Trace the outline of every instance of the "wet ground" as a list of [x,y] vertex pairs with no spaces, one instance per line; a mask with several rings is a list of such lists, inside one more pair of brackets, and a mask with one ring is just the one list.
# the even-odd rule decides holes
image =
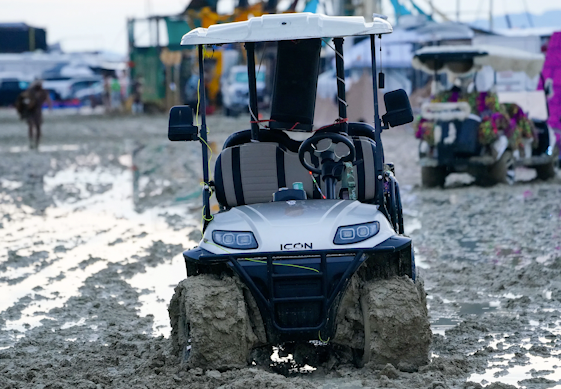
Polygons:
[[[186,276],[180,251],[195,245],[201,221],[200,191],[201,151],[198,143],[168,143],[166,116],[106,117],[95,115],[46,115],[43,140],[39,152],[27,150],[26,130],[13,111],[0,111],[0,370],[0,388],[120,388],[139,387],[240,388],[244,387],[309,388],[425,387],[430,388],[508,387],[547,388],[561,385],[561,179],[545,182],[534,180],[534,171],[518,169],[516,185],[478,188],[464,175],[450,175],[445,191],[420,189],[420,171],[416,164],[417,144],[410,129],[387,130],[383,136],[387,160],[394,161],[402,189],[407,233],[414,239],[417,261],[427,289],[433,337],[432,362],[417,372],[401,371],[391,366],[343,367],[286,377],[256,367],[226,372],[194,370],[186,371],[169,352],[169,321],[166,309],[176,284]],[[229,133],[248,127],[246,118],[231,119],[217,116],[208,118],[214,156]]]

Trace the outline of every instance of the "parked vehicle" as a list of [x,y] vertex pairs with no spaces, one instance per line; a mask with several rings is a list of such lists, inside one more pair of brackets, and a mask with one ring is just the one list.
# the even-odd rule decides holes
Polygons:
[[76,93],[81,90],[91,87],[95,84],[103,81],[102,76],[85,76],[83,77],[64,77],[48,78],[43,81],[43,87],[51,93],[51,99],[58,101],[64,101],[74,99],[76,98]]
[[80,101],[81,105],[93,108],[97,106],[103,105],[103,97],[104,89],[103,82],[99,81],[83,89],[79,89],[74,93],[74,97]]
[[17,98],[20,94],[28,88],[31,80],[26,79],[16,74],[6,73],[0,73],[0,106],[10,106],[14,105]]
[[[369,35],[374,58],[377,36],[392,32],[391,24],[378,16],[369,24],[361,17],[338,17],[301,13],[255,17],[248,21],[194,29],[183,37],[182,45],[198,45],[201,85],[205,78],[203,46],[227,43],[245,44],[247,55],[247,79],[251,112],[250,129],[233,133],[225,142],[216,162],[213,181],[210,180],[204,90],[200,97],[201,127],[193,126],[193,109],[187,106],[173,107],[170,112],[168,138],[173,141],[199,141],[202,147],[203,207],[203,236],[197,247],[183,253],[188,277],[178,285],[169,307],[174,349],[189,365],[220,369],[244,366],[251,362],[254,348],[269,356],[271,347],[277,344],[301,364],[301,349],[314,350],[307,356],[344,350],[341,359],[361,365],[371,360],[381,363],[403,363],[415,367],[428,363],[431,335],[424,290],[416,272],[412,240],[405,236],[399,190],[392,165],[384,161],[381,130],[411,122],[413,117],[408,98],[404,90],[385,93],[386,113],[380,121],[378,109],[376,61],[372,62],[375,125],[348,122],[344,87],[338,88],[339,120],[320,128],[313,125],[322,38],[334,37],[333,44],[338,53],[337,72],[339,82],[344,84],[343,36]],[[270,119],[259,120],[255,50],[256,42],[277,42],[276,66]],[[212,215],[210,205],[210,193],[215,193],[221,210]],[[291,138],[293,130],[309,136],[302,142]],[[391,289],[386,299],[375,298]]]
[[432,97],[432,101],[423,105],[416,135],[420,139],[419,154],[423,185],[427,187],[443,186],[447,175],[454,172],[466,172],[474,176],[476,183],[484,186],[493,185],[500,182],[511,184],[515,181],[515,166],[535,168],[538,178],[546,180],[554,177],[559,154],[559,150],[553,130],[547,123],[547,102],[544,91],[529,91],[513,93],[495,93],[493,89],[486,91],[468,90],[474,87],[473,79],[482,66],[490,66],[496,71],[524,71],[530,78],[539,75],[544,62],[544,56],[515,49],[484,45],[472,46],[448,46],[426,47],[415,52],[413,67],[432,74],[445,73],[456,82],[450,90],[439,89]]
[[[236,116],[243,111],[248,111],[249,103],[248,73],[246,66],[233,66],[230,70],[228,75],[224,80],[221,87],[222,95],[222,100],[225,116]],[[268,103],[269,97],[266,93],[266,85],[265,80],[266,70],[266,66],[256,67],[256,87],[257,93],[258,105],[261,109]]]

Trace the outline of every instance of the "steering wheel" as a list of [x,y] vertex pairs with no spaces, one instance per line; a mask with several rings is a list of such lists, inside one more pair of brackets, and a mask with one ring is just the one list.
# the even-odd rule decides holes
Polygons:
[[[316,133],[311,137],[303,141],[298,150],[298,154],[301,164],[310,171],[317,174],[322,174],[322,169],[309,165],[305,158],[305,152],[320,154],[326,151],[331,151],[334,155],[335,145],[342,142],[349,150],[349,154],[343,157],[339,158],[336,162],[340,161],[345,162],[351,162],[355,160],[356,152],[354,145],[349,138],[339,133],[323,132],[319,133]],[[317,144],[323,139],[330,139],[332,142],[328,148],[320,152],[316,151]]]

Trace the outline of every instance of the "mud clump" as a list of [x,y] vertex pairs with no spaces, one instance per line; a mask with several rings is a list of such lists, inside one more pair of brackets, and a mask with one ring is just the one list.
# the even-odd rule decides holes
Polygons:
[[377,279],[366,282],[360,281],[358,275],[354,275],[342,301],[338,316],[337,333],[334,342],[359,350],[364,350],[364,317],[360,302],[362,295],[369,310],[368,314],[370,331],[369,348],[364,354],[371,364],[382,366],[389,364],[402,367],[404,371],[415,371],[419,367],[429,363],[429,352],[432,334],[430,326],[426,304],[426,296],[422,280],[413,281],[407,277],[394,277],[387,279]]
[[257,338],[252,330],[241,287],[231,276],[200,275],[195,277],[189,277],[180,283],[176,288],[169,307],[169,313],[172,326],[171,339],[174,353],[191,366],[196,367],[212,368],[221,370],[247,366],[251,349]]
[[376,362],[381,363],[392,363],[397,365],[401,362],[416,366],[426,365],[429,361],[429,350],[432,332],[431,332],[425,300],[425,292],[420,282],[416,285],[407,277],[396,277],[386,280],[382,280],[368,283],[368,293],[370,300],[370,319],[372,331],[371,346],[371,352]]

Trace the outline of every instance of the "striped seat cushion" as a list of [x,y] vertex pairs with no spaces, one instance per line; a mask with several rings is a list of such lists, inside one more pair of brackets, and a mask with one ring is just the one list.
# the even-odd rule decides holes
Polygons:
[[280,148],[276,143],[262,142],[252,142],[224,149],[218,157],[215,167],[215,183],[217,200],[222,205],[228,207],[272,201],[272,195],[282,187],[292,187],[292,182],[302,182],[309,198],[313,198],[313,182],[308,172],[300,163],[297,154]]
[[375,186],[376,174],[374,162],[375,152],[375,148],[376,146],[374,141],[365,137],[353,137],[353,141],[356,151],[356,160],[363,160],[363,162],[354,167],[354,175],[357,186],[357,200],[364,202],[368,202],[375,199]]
[[[215,167],[215,182],[217,199],[220,204],[227,207],[267,202],[272,201],[272,195],[282,187],[292,187],[293,182],[302,182],[308,198],[314,198],[314,184],[308,171],[301,165],[297,153],[281,149],[276,143],[266,142],[252,142],[226,148],[219,154]],[[359,201],[366,202],[372,201],[375,197],[375,180],[376,174],[374,165],[375,143],[370,138],[354,135],[353,140],[356,150],[356,159],[364,161],[354,167],[354,175],[357,188],[357,197]],[[322,191],[325,191],[324,183],[321,179]],[[337,183],[337,194],[341,183]]]
[[[353,174],[356,185],[356,191],[357,199],[362,202],[370,202],[375,199],[375,181],[376,175],[374,163],[375,149],[375,143],[371,138],[360,136],[353,136],[352,138],[356,153],[356,160],[362,160],[362,162],[353,167]],[[339,193],[342,184],[339,181],[336,186],[336,193]],[[321,183],[322,191],[326,191],[325,182]]]

